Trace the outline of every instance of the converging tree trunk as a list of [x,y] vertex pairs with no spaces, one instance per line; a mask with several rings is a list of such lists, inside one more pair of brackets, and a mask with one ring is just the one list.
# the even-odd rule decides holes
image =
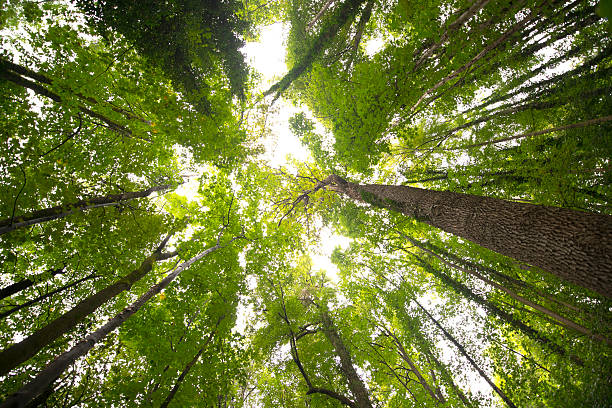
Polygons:
[[55,276],[64,273],[65,265],[60,268],[49,270],[31,278],[26,278],[0,289],[0,300],[2,300],[13,295],[34,285],[37,281],[37,277],[43,277],[48,275]]
[[569,209],[507,201],[499,199],[445,191],[435,191],[405,186],[369,184],[363,185],[349,182],[336,175],[331,175],[313,190],[324,186],[333,191],[344,194],[355,200],[399,212],[494,251],[522,262],[536,266],[578,285],[612,298],[612,216],[577,211]]
[[172,185],[159,185],[144,190],[132,192],[127,192],[119,194],[112,194],[104,196],[91,197],[71,203],[52,207],[27,213],[16,217],[0,220],[0,235],[17,229],[26,227],[48,221],[65,217],[79,211],[108,206],[117,206],[123,202],[138,198],[144,198],[155,192],[171,189]]
[[177,379],[169,394],[160,406],[160,408],[167,408],[170,403],[178,391],[181,385],[185,378],[189,373],[191,369],[196,363],[212,339],[216,331],[219,324],[223,318],[222,316],[217,323],[214,329],[209,334],[207,338],[195,355],[185,366],[181,373]]
[[6,311],[0,312],[0,318],[4,318],[22,309],[32,305],[41,301],[45,299],[49,298],[58,293],[60,293],[77,285],[83,282],[91,279],[97,276],[93,273],[92,273],[84,277],[68,284],[62,286],[21,304],[17,305]]
[[210,253],[228,245],[239,237],[235,237],[226,244],[222,246],[218,240],[216,245],[207,249],[180,265],[172,272],[142,295],[133,303],[116,315],[100,328],[86,336],[68,351],[60,355],[56,358],[33,379],[13,394],[2,404],[0,408],[22,408],[55,382],[55,380],[79,358],[83,356],[107,335],[123,324],[126,320],[139,310],[145,303],[168,286],[180,273]]
[[172,235],[168,235],[154,252],[142,262],[139,267],[126,276],[80,302],[70,310],[35,332],[21,341],[0,352],[0,375],[4,375],[39,352],[43,348],[49,345],[58,338],[67,333],[88,315],[119,294],[131,288],[133,284],[150,272],[154,263],[177,255],[176,252],[163,254],[163,249]]
[[496,386],[494,382],[490,379],[484,371],[469,355],[465,349],[449,332],[445,330],[437,320],[417,301],[413,299],[419,307],[429,318],[442,332],[446,338],[454,344],[460,352],[469,362],[472,366],[481,376],[493,389],[502,399],[508,406],[512,408],[516,408],[516,406],[500,388]]
[[369,398],[369,394],[363,382],[356,371],[353,365],[351,356],[344,343],[334,326],[329,314],[325,311],[321,311],[320,315],[323,328],[323,332],[332,345],[337,356],[339,357],[341,369],[348,382],[350,390],[355,398],[356,404],[359,408],[373,408]]

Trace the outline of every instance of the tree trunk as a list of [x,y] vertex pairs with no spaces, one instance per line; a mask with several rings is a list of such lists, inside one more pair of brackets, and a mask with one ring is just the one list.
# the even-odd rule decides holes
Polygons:
[[4,318],[24,308],[43,300],[53,296],[53,295],[61,292],[97,276],[92,273],[85,277],[60,287],[56,289],[16,306],[4,312],[0,313],[0,318]]
[[[37,277],[33,277],[31,278],[27,278],[0,289],[0,300],[2,300],[13,295],[34,285],[38,281]],[[65,266],[50,271],[44,272],[36,276],[44,276],[50,272],[51,276],[55,276],[64,273]]]
[[417,220],[480,245],[501,254],[538,267],[573,283],[612,298],[612,216],[577,211],[569,209],[507,201],[499,199],[445,191],[434,191],[405,186],[381,185],[373,184],[361,185],[349,182],[336,175],[331,175],[323,182],[330,190],[345,194],[355,200],[402,213]]
[[382,326],[381,327],[387,335],[391,337],[399,355],[409,366],[411,371],[415,374],[417,378],[423,387],[427,392],[437,403],[444,402],[443,399],[440,399],[433,390],[432,388],[407,353],[398,337],[387,328]]
[[[58,103],[62,103],[63,101],[59,95],[50,91],[45,87],[6,69],[4,65],[0,64],[0,78],[13,82],[15,84],[31,90],[38,94],[46,97]],[[109,118],[90,109],[85,106],[82,105],[78,106],[79,110],[89,116],[100,120],[106,124],[110,129],[129,137],[135,137],[141,140],[146,140],[141,138],[134,136],[131,130]]]
[[326,311],[321,311],[320,315],[322,320],[323,330],[325,335],[332,345],[336,353],[340,360],[341,369],[348,382],[351,391],[356,401],[356,405],[360,408],[373,408],[369,398],[369,394],[361,379],[354,368],[350,354],[339,335],[334,326],[329,315]]
[[439,41],[431,46],[423,52],[419,59],[417,60],[411,73],[414,73],[420,66],[424,60],[428,58],[449,39],[449,34],[459,29],[469,20],[481,10],[490,0],[477,0],[464,12],[454,21],[450,24],[442,34]]
[[[604,336],[600,335],[568,318],[564,317],[553,311],[523,296],[521,296],[505,286],[493,281],[474,270],[465,268],[459,265],[450,262],[434,252],[426,248],[419,242],[403,234],[401,234],[413,244],[422,250],[432,255],[448,266],[459,270],[478,279],[496,289],[507,294],[512,298],[544,314],[553,319],[564,327],[572,329],[593,338],[612,346],[612,341]],[[420,258],[416,258],[422,262]]]
[[177,379],[173,387],[170,392],[166,398],[160,406],[160,408],[167,408],[169,404],[174,397],[185,378],[193,366],[198,360],[200,356],[206,348],[212,339],[215,333],[217,328],[220,320],[214,330],[210,333],[208,337],[204,343],[190,362],[188,362]]
[[58,356],[32,380],[13,394],[2,404],[0,408],[23,408],[29,402],[42,393],[67,369],[79,358],[83,356],[107,335],[116,329],[135,313],[149,300],[164,289],[184,270],[205,256],[222,247],[218,242],[217,245],[207,249],[179,266],[171,273],[141,296],[137,300],[115,316],[99,329],[89,334],[68,351]]
[[496,386],[493,382],[487,375],[467,353],[465,349],[450,333],[446,331],[434,317],[417,301],[413,299],[415,302],[423,311],[429,318],[443,333],[445,337],[455,345],[460,352],[469,362],[472,366],[481,376],[487,382],[509,407],[516,408],[516,407],[500,388]]
[[149,196],[152,192],[162,191],[171,188],[171,185],[158,185],[145,190],[87,198],[70,204],[62,205],[57,206],[35,211],[15,217],[0,220],[0,235],[18,229],[48,221],[65,217],[76,212],[101,207],[118,205],[122,202]]
[[92,313],[105,303],[119,294],[131,288],[133,284],[150,272],[154,263],[159,260],[166,259],[177,254],[162,254],[162,250],[167,243],[171,235],[167,235],[155,252],[145,259],[139,267],[126,276],[80,302],[69,311],[21,341],[0,352],[0,376],[4,375],[39,352],[43,348],[49,345],[58,338],[67,333],[88,315]]
[[[52,85],[54,81],[49,77],[41,73],[0,58],[0,67],[6,70],[11,71],[15,74],[28,77],[37,81],[48,85]],[[123,115],[128,119],[135,120],[148,124],[152,123],[151,122],[135,115],[131,112],[112,104],[106,103],[107,106],[114,111]],[[90,104],[97,105],[101,104],[94,98],[86,96],[80,93],[75,93],[80,99],[86,101]]]
[[331,24],[326,25],[315,39],[310,49],[282,79],[270,87],[263,95],[266,96],[276,93],[276,98],[289,87],[291,83],[311,67],[314,61],[324,50],[327,45],[346,23],[354,18],[359,8],[364,0],[346,0],[330,18]]
[[511,326],[536,342],[563,357],[567,356],[578,365],[583,366],[584,362],[578,357],[568,353],[560,346],[541,332],[529,326],[512,314],[500,308],[487,299],[475,293],[466,286],[443,273],[438,271],[432,266],[417,256],[413,255],[424,269],[435,276],[451,289],[484,308],[489,313],[494,315]]
[[335,0],[328,0],[323,6],[314,18],[308,23],[306,27],[306,31],[310,31],[314,25],[323,15],[333,2]]

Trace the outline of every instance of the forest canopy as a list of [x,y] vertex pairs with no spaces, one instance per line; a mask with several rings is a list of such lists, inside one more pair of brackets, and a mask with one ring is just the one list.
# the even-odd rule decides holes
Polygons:
[[[612,397],[612,15],[610,1],[553,0],[499,1],[480,0],[380,1],[373,0],[167,1],[5,0],[0,9],[0,407],[339,407],[362,408],[439,407],[608,407]],[[283,33],[286,70],[269,79],[254,68],[248,45],[260,40],[273,26]],[[274,156],[274,145],[287,140],[308,151],[307,159]]]

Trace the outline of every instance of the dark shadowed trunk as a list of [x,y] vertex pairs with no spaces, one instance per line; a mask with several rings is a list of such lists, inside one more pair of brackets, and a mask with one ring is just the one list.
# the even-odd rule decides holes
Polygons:
[[482,368],[471,358],[463,346],[447,331],[443,328],[440,324],[419,302],[413,299],[415,302],[423,311],[429,318],[442,332],[447,339],[455,345],[460,352],[469,362],[472,366],[481,376],[494,390],[506,403],[509,407],[516,408],[516,407],[512,402],[500,388],[495,385],[493,381],[489,378]]
[[312,45],[302,58],[296,63],[282,79],[270,87],[264,94],[266,96],[276,93],[276,98],[290,86],[292,82],[299,77],[311,67],[313,63],[323,52],[328,44],[345,25],[354,18],[364,0],[345,0],[337,9],[337,10],[329,19],[330,23],[324,25],[319,33],[313,41]]
[[0,220],[0,235],[18,229],[48,221],[65,217],[76,212],[101,207],[118,205],[123,202],[138,198],[148,197],[153,192],[166,190],[172,187],[171,185],[161,185],[152,187],[148,189],[134,192],[128,192],[120,194],[112,194],[104,196],[92,197],[81,200],[71,203],[34,211],[11,218]]
[[26,307],[30,306],[43,300],[49,298],[58,293],[60,293],[77,285],[83,282],[91,279],[97,276],[92,273],[82,278],[53,290],[35,298],[18,305],[6,311],[0,313],[0,318],[4,318]]
[[337,356],[339,357],[341,369],[348,382],[351,391],[356,401],[356,405],[360,408],[373,408],[369,398],[369,394],[363,382],[356,371],[353,365],[351,356],[344,343],[334,326],[329,314],[325,311],[321,311],[320,315],[323,327],[323,332],[332,345]]
[[[497,283],[474,270],[465,268],[459,265],[450,262],[440,255],[424,247],[420,242],[415,240],[404,234],[400,234],[414,245],[438,259],[447,266],[461,271],[478,279],[496,289],[507,294],[512,298],[546,315],[564,327],[574,330],[612,346],[612,341],[604,336],[594,332],[570,319],[563,316],[547,308],[532,300],[518,294],[504,285]],[[423,260],[413,255],[418,259],[421,264],[423,264]]]
[[55,276],[63,273],[65,268],[64,266],[50,271],[44,272],[36,276],[31,278],[27,278],[0,289],[0,301],[32,286],[38,281],[37,277],[43,277],[50,273],[50,276]]
[[139,280],[152,270],[152,266],[156,262],[176,255],[176,253],[168,254],[162,254],[162,250],[170,238],[169,234],[162,242],[155,252],[145,259],[139,267],[126,276],[80,302],[70,310],[21,341],[0,352],[0,375],[4,375],[39,352],[43,348],[49,345],[55,340],[73,329],[78,323],[105,303],[119,294],[131,288],[133,284]]
[[583,361],[578,357],[568,353],[560,346],[541,332],[531,327],[510,313],[500,308],[489,300],[475,293],[469,288],[463,284],[455,280],[443,272],[439,271],[419,257],[413,255],[416,259],[419,265],[442,281],[448,287],[484,308],[490,314],[494,315],[528,337],[550,350],[563,357],[569,356],[570,359],[580,366],[584,365]]
[[217,324],[204,343],[192,359],[192,360],[188,362],[177,379],[173,387],[170,392],[166,398],[160,406],[160,408],[167,408],[170,403],[178,391],[178,390],[185,378],[189,373],[191,369],[195,364],[212,339],[223,316],[217,323]]
[[445,191],[435,191],[403,186],[369,184],[363,185],[348,182],[336,175],[331,175],[322,184],[327,185],[329,189],[346,195],[355,200],[396,211],[497,252],[525,263],[539,267],[564,279],[612,298],[612,216],[589,213],[562,208],[507,201],[499,199]]

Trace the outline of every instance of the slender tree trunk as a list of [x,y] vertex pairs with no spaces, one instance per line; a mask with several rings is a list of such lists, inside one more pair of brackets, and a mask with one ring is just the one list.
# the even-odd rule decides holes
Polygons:
[[459,398],[463,403],[467,407],[472,408],[473,405],[462,390],[457,386],[454,380],[450,374],[448,374],[447,369],[431,351],[427,349],[426,353],[434,362],[437,367],[453,389]]
[[0,318],[4,318],[9,316],[14,313],[24,308],[48,298],[54,295],[77,285],[83,282],[91,279],[95,277],[96,275],[92,273],[87,276],[80,279],[69,284],[62,286],[43,295],[39,296],[24,303],[16,306],[4,312],[0,313]]
[[49,345],[58,338],[67,333],[88,315],[92,313],[105,303],[119,294],[130,289],[132,285],[151,271],[154,263],[160,260],[167,259],[177,254],[162,254],[162,250],[172,235],[168,235],[151,255],[145,259],[139,267],[126,276],[80,302],[69,311],[21,341],[0,352],[0,376],[4,375],[39,352],[43,348]]
[[[41,276],[48,275],[49,271],[40,274],[36,276],[31,278],[27,278],[0,289],[0,301],[30,287],[35,284],[38,280],[37,278]],[[50,271],[50,276],[54,276],[64,273],[65,266]]]
[[455,345],[460,352],[469,362],[472,366],[481,376],[493,389],[502,399],[509,407],[516,408],[516,407],[500,388],[495,385],[493,381],[489,378],[482,368],[480,368],[476,362],[471,358],[465,349],[449,332],[445,330],[435,318],[415,299],[413,300],[423,311],[429,318],[442,332],[447,339]]
[[353,19],[364,0],[346,0],[331,17],[332,23],[324,27],[321,32],[316,38],[312,46],[308,51],[282,79],[270,87],[264,94],[264,97],[275,93],[277,97],[289,87],[291,83],[311,67],[314,61],[324,50],[327,45],[345,24]]
[[426,248],[419,242],[403,234],[402,235],[412,243],[424,251],[432,255],[448,266],[459,270],[473,276],[492,287],[507,294],[512,298],[544,314],[558,322],[563,326],[574,330],[612,346],[612,341],[604,336],[600,335],[568,318],[564,317],[553,311],[531,300],[519,295],[505,286],[493,281],[474,270],[465,268],[459,265],[454,264],[448,261],[438,254]]
[[316,22],[322,17],[325,12],[331,5],[334,1],[335,0],[328,0],[323,6],[314,18],[308,23],[306,27],[306,31],[310,31]]
[[414,256],[422,267],[436,277],[453,290],[482,307],[489,313],[497,317],[525,335],[545,347],[563,357],[567,356],[578,365],[583,366],[584,362],[578,357],[568,353],[560,346],[539,331],[529,326],[512,314],[500,308],[487,299],[475,293],[468,287],[445,274],[436,270],[434,267],[415,255]]
[[584,127],[600,124],[612,120],[612,115],[602,117],[571,124],[537,131],[523,133],[518,135],[495,139],[484,142],[474,143],[453,148],[441,149],[444,151],[452,151],[468,149],[476,147],[480,147],[518,139],[538,136],[549,133]]
[[79,211],[108,206],[116,206],[126,201],[149,196],[151,193],[170,189],[172,185],[161,185],[149,188],[145,190],[102,196],[92,197],[77,201],[73,203],[57,206],[35,211],[11,218],[0,220],[0,235],[17,229],[26,227],[48,221],[65,217]]
[[405,186],[380,185],[374,184],[361,185],[349,182],[336,175],[330,175],[322,184],[327,185],[330,190],[344,194],[355,200],[402,213],[417,220],[473,242],[501,254],[540,268],[578,285],[612,298],[612,216],[582,212],[568,209],[508,201],[446,191],[434,191]]
[[[0,58],[0,67],[6,70],[11,71],[15,74],[28,77],[44,84],[52,85],[54,81],[49,77],[41,73]],[[133,120],[137,120],[144,123],[150,124],[150,122],[142,118],[135,115],[131,112],[121,108],[107,103],[106,105],[108,106],[114,111],[123,115],[128,119]],[[94,105],[98,105],[101,103],[94,98],[88,97],[79,93],[75,93],[80,99]]]
[[455,71],[438,82],[433,86],[425,91],[422,95],[412,107],[410,111],[414,111],[425,98],[430,94],[454,78],[458,77],[462,73],[467,70],[491,51],[497,47],[517,31],[521,29],[536,16],[532,11],[522,20],[512,26],[495,41],[488,45],[471,60],[467,63]]
[[424,60],[428,58],[449,39],[449,34],[460,28],[484,7],[490,0],[477,0],[464,12],[454,21],[450,24],[442,34],[439,41],[431,46],[423,52],[419,59],[416,61],[412,73],[413,73],[418,69]]
[[220,319],[215,329],[211,332],[206,340],[191,361],[188,362],[177,379],[173,387],[170,392],[166,398],[160,406],[160,408],[167,408],[170,403],[178,391],[178,390],[185,378],[188,374],[210,342],[211,341],[220,321]]
[[367,24],[371,17],[372,12],[375,1],[373,0],[369,0],[366,4],[365,8],[362,13],[360,19],[358,23],[356,32],[351,49],[349,61],[347,62],[345,72],[348,73],[356,57],[363,34],[365,30]]
[[391,337],[399,355],[409,366],[411,370],[416,376],[423,387],[435,401],[439,402],[443,402],[436,394],[425,378],[423,376],[405,350],[399,338],[386,327],[380,326],[387,334],[387,335]]
[[17,391],[1,404],[0,408],[24,408],[27,403],[35,398],[51,385],[67,369],[80,357],[84,356],[92,348],[107,335],[123,324],[126,320],[139,310],[145,303],[168,286],[181,272],[210,253],[222,247],[218,242],[216,245],[207,249],[179,266],[171,273],[141,296],[133,303],[116,315],[100,328],[86,336],[68,351],[58,356],[32,380]]
[[356,405],[360,408],[373,408],[369,398],[369,393],[361,379],[357,373],[353,365],[351,356],[344,343],[336,330],[332,321],[329,315],[326,311],[321,311],[320,315],[323,327],[323,332],[332,345],[336,353],[340,360],[341,369],[347,380],[351,391],[356,401]]
[[[59,95],[50,91],[45,87],[6,69],[3,65],[0,65],[0,77],[12,82],[15,84],[31,90],[39,95],[44,96],[58,103],[62,103],[63,101]],[[77,107],[82,112],[93,118],[99,119],[107,125],[110,129],[129,137],[135,137],[141,140],[146,140],[134,135],[131,130],[109,118],[90,109],[85,106],[81,105]]]

